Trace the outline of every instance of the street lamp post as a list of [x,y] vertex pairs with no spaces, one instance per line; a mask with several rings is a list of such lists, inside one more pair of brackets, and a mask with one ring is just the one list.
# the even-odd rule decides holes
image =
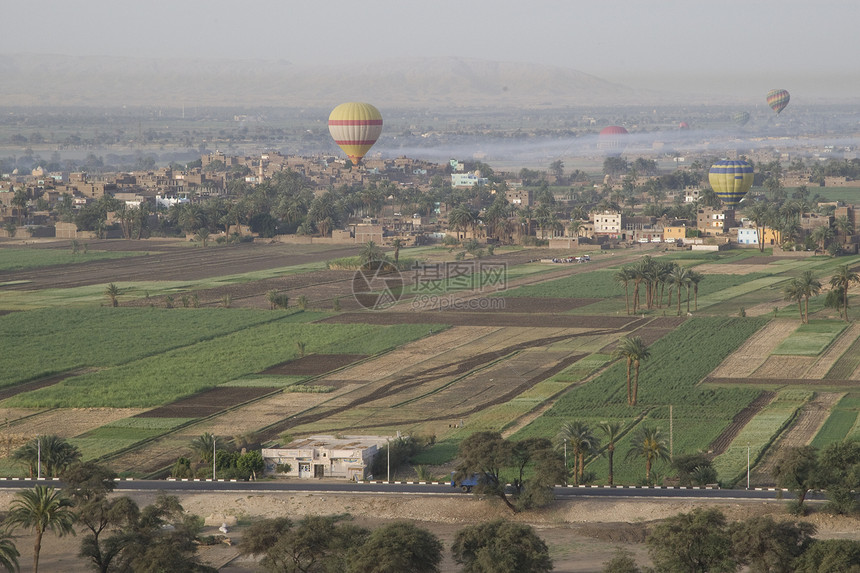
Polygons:
[[386,437],[387,445],[387,483],[390,483],[390,439]]
[[566,471],[568,466],[567,457],[567,438],[563,439],[564,445],[564,460]]
[[748,454],[747,475],[747,490],[751,489],[750,488],[750,462],[751,456],[750,443],[748,442]]
[[37,437],[37,442],[38,446],[37,447],[38,451],[37,456],[37,480],[42,478],[41,477],[41,441],[40,436],[38,439]]

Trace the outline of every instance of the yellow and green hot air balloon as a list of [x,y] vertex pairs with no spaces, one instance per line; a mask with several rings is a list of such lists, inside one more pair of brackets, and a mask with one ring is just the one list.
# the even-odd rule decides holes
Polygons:
[[752,185],[754,177],[753,167],[749,162],[738,160],[723,160],[711,166],[709,173],[709,182],[716,194],[727,207],[733,208],[739,204]]
[[374,144],[381,133],[383,122],[382,117],[378,109],[372,105],[367,103],[349,102],[338,105],[330,114],[328,123],[331,136],[352,162],[357,165]]

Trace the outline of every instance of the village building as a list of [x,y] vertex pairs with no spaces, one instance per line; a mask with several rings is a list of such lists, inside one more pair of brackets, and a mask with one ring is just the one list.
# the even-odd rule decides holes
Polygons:
[[315,478],[342,478],[355,481],[365,480],[369,475],[369,468],[374,457],[390,438],[379,436],[347,436],[337,437],[329,435],[316,435],[296,440],[283,447],[263,448],[262,453],[266,475],[280,475],[304,479]]
[[735,226],[735,211],[731,209],[718,209],[710,207],[704,207],[697,210],[697,228],[703,236],[713,236],[727,233],[729,229]]

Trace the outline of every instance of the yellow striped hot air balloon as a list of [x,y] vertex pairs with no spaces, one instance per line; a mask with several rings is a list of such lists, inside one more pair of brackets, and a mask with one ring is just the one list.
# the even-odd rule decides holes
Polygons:
[[357,165],[374,144],[381,133],[383,122],[382,117],[378,109],[372,105],[367,103],[349,102],[338,105],[330,114],[328,123],[331,136],[352,162]]
[[715,193],[727,207],[734,208],[746,194],[752,185],[754,177],[753,167],[749,162],[738,160],[723,160],[713,165],[709,172],[709,181]]

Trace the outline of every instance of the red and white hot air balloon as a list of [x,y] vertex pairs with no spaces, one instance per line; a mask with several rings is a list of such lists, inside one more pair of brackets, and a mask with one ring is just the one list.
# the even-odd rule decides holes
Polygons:
[[382,130],[383,120],[379,110],[369,103],[349,102],[338,105],[330,114],[328,123],[330,134],[354,165],[358,165],[366,154],[375,143],[380,135]]

